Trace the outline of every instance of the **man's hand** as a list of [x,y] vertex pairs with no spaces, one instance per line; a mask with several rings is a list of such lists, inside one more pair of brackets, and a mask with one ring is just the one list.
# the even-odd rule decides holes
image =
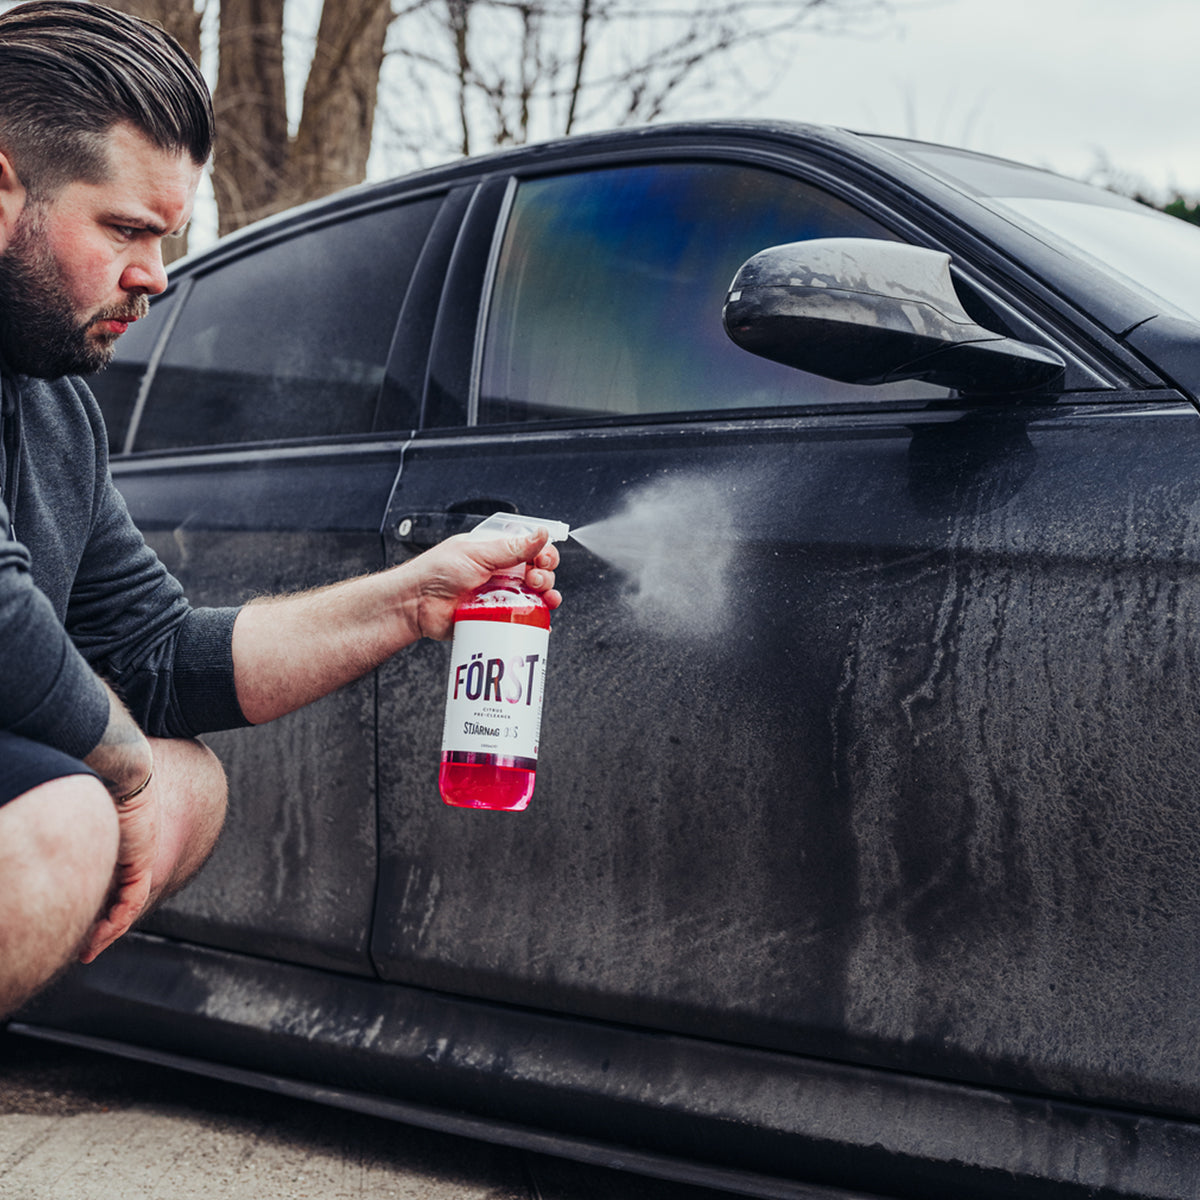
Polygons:
[[125,933],[142,914],[148,905],[158,845],[159,812],[156,781],[152,782],[136,796],[117,807],[119,826],[119,846],[113,885],[106,910],[91,931],[79,957],[83,963],[91,962],[114,941]]
[[151,779],[155,759],[149,742],[112,689],[108,688],[110,706],[108,724],[102,739],[84,760],[99,776],[116,804],[119,824],[119,848],[113,883],[106,907],[90,934],[79,956],[82,962],[89,962],[126,931],[147,907],[158,844],[157,784]]
[[534,534],[516,533],[506,538],[475,540],[468,533],[452,537],[406,563],[398,572],[408,588],[406,608],[415,636],[443,640],[452,633],[454,611],[470,591],[482,585],[498,571],[528,562],[525,585],[540,593],[550,609],[557,608],[563,598],[554,586],[559,553],[543,527]]

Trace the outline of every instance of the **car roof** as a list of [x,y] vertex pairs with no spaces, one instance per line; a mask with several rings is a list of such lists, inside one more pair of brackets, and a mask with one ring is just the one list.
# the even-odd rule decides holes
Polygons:
[[[567,165],[597,164],[609,156],[627,161],[631,153],[687,155],[753,150],[765,159],[821,161],[839,177],[867,174],[908,204],[918,199],[1042,275],[1111,330],[1125,329],[1156,314],[1159,309],[1144,296],[1088,265],[1066,260],[1057,248],[1043,244],[988,201],[988,179],[1017,175],[1054,193],[1075,188],[1096,200],[1102,190],[1039,167],[944,144],[855,131],[838,126],[773,119],[726,119],[655,124],[573,135],[467,157],[380,181],[363,183],[260,220],[171,265],[170,279],[205,272],[263,243],[336,219],[339,215],[437,192],[506,173],[527,175]],[[1125,197],[1111,197],[1114,204],[1130,203]]]

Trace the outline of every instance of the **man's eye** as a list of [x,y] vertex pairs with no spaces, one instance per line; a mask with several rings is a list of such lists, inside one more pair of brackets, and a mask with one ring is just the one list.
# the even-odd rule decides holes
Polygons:
[[111,227],[123,240],[130,240],[136,237],[142,231],[135,227],[124,225],[114,225]]

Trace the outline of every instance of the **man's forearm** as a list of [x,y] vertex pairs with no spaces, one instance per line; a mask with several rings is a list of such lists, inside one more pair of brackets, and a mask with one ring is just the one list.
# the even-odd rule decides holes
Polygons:
[[239,612],[233,631],[233,660],[238,701],[247,720],[256,725],[289,713],[367,674],[417,637],[395,602],[397,569],[296,595],[252,601]]

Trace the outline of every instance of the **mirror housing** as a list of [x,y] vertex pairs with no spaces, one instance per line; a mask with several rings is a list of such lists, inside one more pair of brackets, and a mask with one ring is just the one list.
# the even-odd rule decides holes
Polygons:
[[735,343],[752,353],[812,373],[848,383],[869,385],[913,378],[968,393],[1011,393],[1060,390],[1064,374],[1064,360],[1049,350],[1009,338],[976,324],[964,309],[953,286],[949,254],[904,243],[860,238],[827,238],[766,248],[741,266],[732,284],[722,313],[726,331]]

